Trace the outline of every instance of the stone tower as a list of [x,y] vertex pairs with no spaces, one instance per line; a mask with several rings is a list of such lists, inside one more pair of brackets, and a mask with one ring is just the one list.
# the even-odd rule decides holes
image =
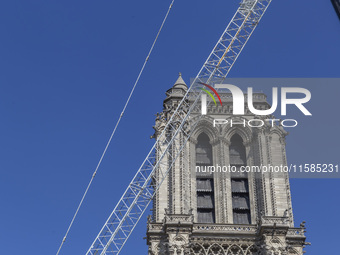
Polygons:
[[[303,248],[305,244],[305,228],[303,222],[298,229],[294,227],[289,180],[287,173],[271,173],[265,174],[257,172],[240,172],[241,168],[264,165],[281,166],[286,166],[285,137],[288,133],[280,126],[267,124],[261,127],[252,127],[239,125],[213,125],[213,119],[232,118],[232,97],[230,93],[220,93],[223,106],[210,104],[207,110],[207,115],[202,116],[198,111],[191,114],[188,127],[193,123],[196,117],[201,116],[199,121],[180,155],[175,161],[168,175],[154,197],[152,217],[149,218],[147,229],[147,243],[149,247],[149,255],[210,255],[214,254],[239,255],[261,254],[266,255],[284,255],[303,254]],[[163,111],[157,114],[154,137],[160,134],[167,120],[187,91],[187,85],[180,75],[174,86],[167,91],[163,106]],[[254,93],[253,97],[254,105],[257,109],[266,109],[270,107],[264,93]],[[237,170],[236,172],[226,171],[205,171],[212,166],[225,166]],[[242,123],[251,119],[257,118],[247,110],[245,116],[237,116],[236,121]],[[162,159],[164,165],[170,165],[170,156]],[[154,178],[156,183],[159,179],[159,171]]]

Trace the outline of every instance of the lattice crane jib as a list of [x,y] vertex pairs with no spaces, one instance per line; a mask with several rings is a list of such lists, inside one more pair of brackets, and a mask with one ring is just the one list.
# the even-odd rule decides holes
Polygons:
[[[127,240],[148,206],[152,200],[153,196],[160,186],[180,154],[195,127],[195,122],[188,131],[186,124],[190,118],[191,113],[199,110],[199,101],[202,90],[196,89],[199,82],[214,84],[217,82],[221,82],[225,79],[254,30],[271,2],[271,0],[243,0],[233,17],[191,85],[175,111],[171,114],[162,132],[158,135],[155,143],[151,149],[129,185],[87,252],[86,255],[96,255],[119,254]],[[168,164],[164,164],[163,157],[167,157]],[[157,180],[153,178],[156,171],[158,176]]]

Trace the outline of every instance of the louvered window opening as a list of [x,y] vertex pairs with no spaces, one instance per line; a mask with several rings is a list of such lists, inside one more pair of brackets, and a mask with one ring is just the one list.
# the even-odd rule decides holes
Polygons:
[[[246,173],[237,172],[231,175],[231,188],[232,196],[233,216],[234,224],[251,224],[249,192],[248,177]],[[229,148],[230,157],[230,166],[235,166],[238,170],[242,166],[246,166],[246,153],[242,138],[236,134],[231,138],[231,144]]]
[[[215,214],[214,191],[214,182],[213,175],[208,173],[198,173],[196,176],[196,181],[197,203],[197,217],[198,223],[215,223]],[[198,140],[196,147],[196,166],[203,167],[213,166],[212,155],[212,147],[210,143],[209,138],[206,134],[203,133],[199,135]]]

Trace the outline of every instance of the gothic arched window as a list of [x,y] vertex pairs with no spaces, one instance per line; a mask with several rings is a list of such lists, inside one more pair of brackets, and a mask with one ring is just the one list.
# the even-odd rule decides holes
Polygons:
[[[246,173],[236,172],[238,173],[232,173],[231,178],[231,183],[233,214],[234,224],[251,224],[250,209],[249,192],[248,179]],[[234,134],[231,139],[231,143],[229,149],[229,153],[230,165],[237,168],[239,170],[241,167],[246,165],[246,151],[242,138],[238,134]]]
[[196,147],[196,167],[199,167],[202,171],[196,172],[196,181],[197,203],[197,214],[199,223],[215,223],[214,186],[214,182],[212,173],[208,173],[207,170],[209,166],[213,166],[212,153],[212,148],[209,137],[205,133],[201,133],[198,137],[198,141]]

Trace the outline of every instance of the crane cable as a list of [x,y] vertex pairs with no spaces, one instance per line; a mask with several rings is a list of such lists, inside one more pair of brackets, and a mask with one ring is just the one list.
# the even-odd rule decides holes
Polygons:
[[172,1],[165,16],[156,36],[151,47],[142,67],[136,80],[127,100],[120,115],[118,120],[110,137],[102,154],[93,174],[87,187],[83,195],[75,213],[71,221],[64,237],[62,241],[56,254],[57,255],[59,254],[62,247],[65,242],[69,232],[79,211],[91,185],[104,157],[113,137],[120,122],[128,105],[136,87],[144,70],[156,43],[165,23],[168,17],[173,5],[175,0],[172,0]]

